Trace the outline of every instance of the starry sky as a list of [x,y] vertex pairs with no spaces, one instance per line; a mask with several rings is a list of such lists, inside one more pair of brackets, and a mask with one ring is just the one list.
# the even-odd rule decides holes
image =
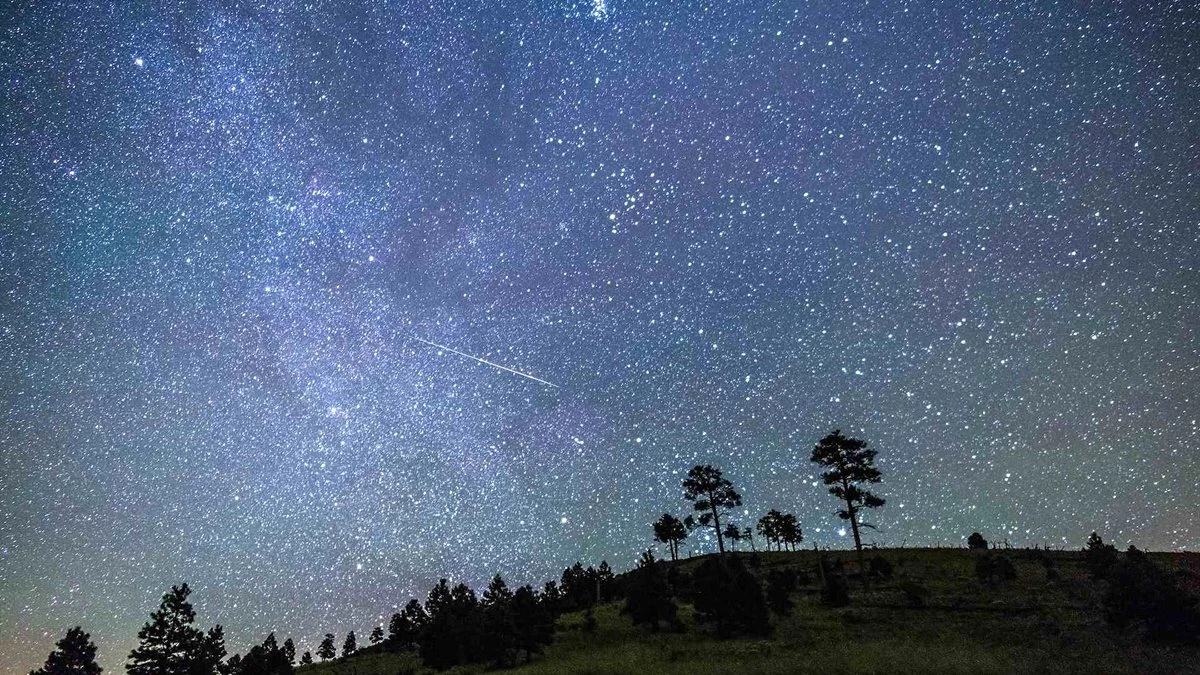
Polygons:
[[[0,13],[0,647],[2,675],[28,672],[73,624],[92,632],[106,669],[119,671],[144,619],[170,584],[189,581],[201,624],[224,623],[231,653],[273,630],[311,649],[324,632],[365,631],[443,575],[478,585],[497,570],[513,583],[542,582],[578,559],[629,568],[661,512],[684,512],[680,478],[695,462],[719,464],[745,496],[744,525],[772,507],[797,513],[808,544],[847,546],[809,452],[834,427],[877,448],[887,501],[866,538],[884,545],[960,544],[972,530],[1015,543],[1078,547],[1094,528],[1115,542],[1167,550],[1200,548],[1200,339],[1200,162],[1200,12],[1189,2],[552,2],[429,2],[8,3]],[[693,538],[682,549],[707,552],[713,544]]]

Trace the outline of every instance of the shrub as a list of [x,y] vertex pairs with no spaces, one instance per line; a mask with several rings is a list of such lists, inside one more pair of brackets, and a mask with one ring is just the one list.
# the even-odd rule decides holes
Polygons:
[[1106,578],[1118,560],[1118,554],[1115,547],[1111,544],[1105,544],[1097,532],[1093,532],[1089,537],[1085,550],[1085,563],[1093,578],[1099,579]]
[[1154,564],[1139,551],[1133,549],[1124,560],[1113,566],[1110,571],[1108,587],[1102,601],[1105,618],[1119,628],[1138,628],[1148,640],[1161,642],[1188,643],[1200,642],[1200,614],[1197,610],[1195,599],[1177,584],[1169,574]]
[[823,572],[821,576],[822,580],[821,593],[821,604],[831,607],[840,607],[848,605],[850,601],[846,580],[840,572],[840,566],[832,566],[822,562]]
[[922,585],[917,582],[911,580],[907,580],[901,584],[901,590],[904,595],[905,603],[907,607],[917,609],[925,607],[929,591]]
[[626,595],[624,611],[629,614],[635,626],[646,626],[656,632],[664,623],[671,627],[677,624],[677,607],[671,593],[671,588],[659,564],[650,551],[646,551],[642,557],[638,568],[631,573],[629,582],[626,586]]
[[747,635],[766,635],[770,630],[768,610],[759,582],[736,557],[730,556],[726,559],[712,558],[704,561],[696,571],[694,580],[695,592],[694,606],[699,620],[712,625],[718,637],[725,638]]
[[780,616],[789,616],[794,606],[790,594],[796,589],[797,581],[795,570],[773,570],[768,576],[766,596],[768,605],[773,612]]
[[1015,580],[1017,575],[1014,565],[1007,556],[983,554],[976,558],[975,570],[977,578],[983,583],[993,586]]
[[988,543],[984,537],[978,532],[974,532],[967,539],[969,549],[976,550],[986,550],[988,547]]
[[869,575],[874,578],[888,579],[892,577],[894,569],[891,562],[881,556],[876,555],[869,559]]

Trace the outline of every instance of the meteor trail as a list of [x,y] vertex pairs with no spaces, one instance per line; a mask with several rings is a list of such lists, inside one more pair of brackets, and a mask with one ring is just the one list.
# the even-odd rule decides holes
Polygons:
[[502,365],[468,354],[450,347],[426,340],[413,335],[413,339],[428,345],[451,352],[476,361],[523,377],[556,388],[560,386],[537,377]]

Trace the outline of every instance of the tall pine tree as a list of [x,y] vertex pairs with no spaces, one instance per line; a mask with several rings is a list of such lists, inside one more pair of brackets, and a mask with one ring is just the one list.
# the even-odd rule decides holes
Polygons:
[[728,509],[741,505],[741,495],[734,490],[731,482],[724,478],[720,469],[709,465],[697,465],[689,471],[688,476],[683,482],[685,498],[693,502],[693,508],[699,514],[697,518],[701,526],[712,528],[716,534],[719,553],[724,557],[725,551],[721,517]]
[[184,583],[163,596],[159,610],[151,614],[151,618],[138,633],[139,645],[130,654],[126,670],[129,675],[216,675],[218,666],[225,655],[223,631],[218,624],[206,633],[193,626],[196,614],[187,599],[191,589]]
[[90,640],[90,635],[80,627],[70,628],[63,638],[56,643],[57,649],[49,654],[45,664],[41,669],[31,672],[30,675],[99,675],[103,669],[95,662],[97,648]]
[[823,482],[830,487],[829,492],[844,502],[847,508],[838,511],[838,517],[850,521],[856,548],[861,577],[865,585],[869,585],[862,550],[860,527],[873,527],[859,521],[859,512],[865,508],[877,508],[883,506],[885,501],[862,487],[861,484],[873,484],[881,482],[881,472],[875,467],[874,462],[877,452],[868,448],[866,441],[843,436],[838,429],[819,441],[813,450],[811,460],[827,469],[822,475]]

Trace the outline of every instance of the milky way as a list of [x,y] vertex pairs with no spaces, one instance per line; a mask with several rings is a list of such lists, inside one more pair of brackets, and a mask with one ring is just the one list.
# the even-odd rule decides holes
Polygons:
[[[681,477],[697,461],[720,465],[746,497],[745,525],[772,507],[796,512],[809,544],[847,545],[808,453],[834,427],[878,448],[884,498],[867,539],[883,545],[958,545],[974,529],[997,541],[1079,547],[1093,528],[1117,543],[1164,549],[1200,547],[1198,352],[1200,14],[1191,3],[643,2],[435,2],[347,8],[340,2],[209,3],[151,11],[136,3],[5,5],[0,55],[0,454],[0,674],[28,672],[73,624],[93,632],[106,669],[119,670],[147,614],[170,584],[189,581],[201,624],[224,623],[231,653],[274,630],[310,649],[324,632],[364,631],[444,575],[478,584],[497,570],[514,583],[541,582],[576,560],[630,567],[660,512],[683,512]],[[422,342],[416,337],[558,385],[553,387]],[[692,538],[684,551],[712,549]]]

